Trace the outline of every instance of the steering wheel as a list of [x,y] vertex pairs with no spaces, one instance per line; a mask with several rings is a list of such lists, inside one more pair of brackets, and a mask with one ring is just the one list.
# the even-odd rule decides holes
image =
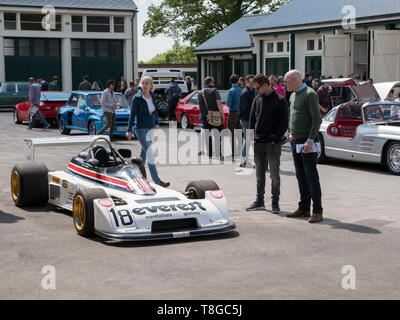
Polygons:
[[97,141],[104,140],[108,145],[111,151],[112,155],[113,156],[115,165],[118,165],[117,157],[115,152],[112,146],[110,141],[107,139],[103,137],[99,137],[94,140],[93,141],[90,146],[89,152],[90,156],[90,159],[95,159],[93,151],[93,148]]

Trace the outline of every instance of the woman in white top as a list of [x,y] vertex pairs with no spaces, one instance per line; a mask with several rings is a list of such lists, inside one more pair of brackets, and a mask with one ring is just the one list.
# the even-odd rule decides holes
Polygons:
[[159,129],[159,125],[158,114],[156,106],[156,95],[152,92],[154,89],[153,81],[151,77],[147,76],[142,79],[142,88],[134,97],[132,102],[131,111],[128,128],[126,134],[127,138],[131,140],[133,136],[131,132],[136,118],[136,135],[141,145],[141,151],[140,156],[145,164],[148,155],[148,165],[152,179],[155,183],[163,187],[168,187],[171,183],[165,183],[159,178],[157,169],[155,163],[154,153],[151,146],[154,138],[154,129]]

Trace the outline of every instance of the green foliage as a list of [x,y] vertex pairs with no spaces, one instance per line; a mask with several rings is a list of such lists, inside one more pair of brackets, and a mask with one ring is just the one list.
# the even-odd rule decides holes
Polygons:
[[173,48],[163,53],[157,54],[155,57],[145,63],[152,64],[193,64],[197,62],[196,56],[193,51],[195,49],[191,46],[182,46],[179,42],[175,41]]
[[143,30],[143,36],[148,36],[155,37],[161,34],[169,36],[177,40],[188,41],[191,45],[195,46],[199,45],[207,40],[241,17],[246,14],[256,14],[274,11],[290,0],[163,0],[160,5],[151,5],[148,9],[148,20],[144,23]]

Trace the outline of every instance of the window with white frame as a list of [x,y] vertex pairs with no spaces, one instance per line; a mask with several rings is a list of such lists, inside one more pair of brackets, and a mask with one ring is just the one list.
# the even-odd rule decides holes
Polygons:
[[15,54],[15,46],[14,39],[9,38],[5,38],[4,41],[5,56],[14,56]]
[[17,26],[16,13],[4,13],[4,26],[5,30],[16,30],[17,28]]
[[307,42],[307,51],[315,51],[315,40],[313,39],[308,39]]
[[267,45],[267,52],[269,53],[273,53],[274,51],[274,42],[268,42]]

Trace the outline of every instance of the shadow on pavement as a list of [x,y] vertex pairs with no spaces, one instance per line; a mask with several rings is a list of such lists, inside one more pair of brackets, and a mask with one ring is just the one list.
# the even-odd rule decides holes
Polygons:
[[366,163],[354,162],[343,160],[329,159],[328,163],[318,164],[318,166],[330,166],[339,168],[355,170],[360,171],[382,175],[391,176],[391,175],[382,164],[376,164]]
[[17,221],[25,220],[25,218],[20,217],[10,214],[8,214],[0,210],[0,224],[11,224],[19,222]]
[[325,225],[329,225],[334,229],[338,229],[347,230],[352,232],[368,234],[382,234],[380,233],[382,232],[377,229],[362,225],[349,223],[344,223],[338,220],[331,219],[327,219],[323,218],[325,219],[319,224]]
[[182,244],[190,242],[198,242],[211,241],[224,240],[236,238],[240,236],[240,233],[237,231],[233,231],[231,232],[217,235],[213,235],[200,237],[187,238],[179,239],[155,240],[143,241],[125,241],[109,240],[102,238],[99,236],[93,237],[92,240],[103,244],[108,246],[123,247],[127,248],[142,247],[162,246],[169,245],[178,244]]

